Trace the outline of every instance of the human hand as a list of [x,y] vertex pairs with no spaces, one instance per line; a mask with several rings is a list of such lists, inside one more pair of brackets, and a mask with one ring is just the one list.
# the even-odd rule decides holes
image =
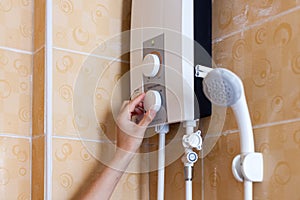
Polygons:
[[[141,144],[147,127],[151,122],[154,118],[157,112],[153,110],[148,110],[145,114],[143,107],[143,101],[146,93],[143,93],[138,96],[130,101],[125,101],[122,106],[120,110],[119,114],[117,118],[117,147],[123,150],[131,152],[136,152],[138,148],[139,148]],[[133,117],[137,115],[143,115],[143,117],[138,124],[131,121],[132,116]]]

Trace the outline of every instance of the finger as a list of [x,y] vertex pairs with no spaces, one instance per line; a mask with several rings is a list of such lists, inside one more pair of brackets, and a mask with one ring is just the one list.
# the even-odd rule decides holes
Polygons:
[[143,93],[139,95],[130,101],[129,106],[129,111],[132,112],[134,111],[135,107],[139,105],[143,100],[145,96],[145,93]]
[[155,110],[151,110],[151,109],[147,111],[142,119],[139,124],[141,126],[145,127],[149,125],[155,117],[156,116],[156,112]]
[[132,115],[139,115],[144,114],[145,111],[143,111],[145,110],[139,107],[136,107],[132,113]]
[[129,101],[128,100],[123,102],[121,107],[119,111],[119,114],[118,115],[120,116],[125,114],[126,113],[128,112],[125,110],[128,110],[127,105],[128,107]]
[[129,103],[129,100],[127,100],[123,102],[121,107],[120,110],[124,110]]

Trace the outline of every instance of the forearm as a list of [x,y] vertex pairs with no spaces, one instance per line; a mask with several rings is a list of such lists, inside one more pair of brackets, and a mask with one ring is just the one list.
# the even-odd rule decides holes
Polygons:
[[134,155],[133,153],[125,152],[121,150],[118,150],[115,155],[113,159],[108,166],[105,167],[99,176],[90,188],[86,195],[85,195],[83,199],[86,200],[91,200],[95,199],[100,200],[98,199],[104,200],[108,200],[111,196],[115,188],[124,172],[128,166]]
[[[116,121],[118,126],[117,131],[117,151],[113,159],[108,166],[104,168],[104,169],[85,195],[82,199],[87,200],[101,199],[102,200],[108,200],[112,194],[115,188],[124,172],[127,168],[135,153],[137,151],[141,144],[147,127],[155,117],[156,113],[154,110],[148,110],[145,114],[143,107],[143,100],[145,96],[145,93],[143,93],[138,96],[130,101],[125,101],[122,106],[119,113]],[[139,115],[144,116],[138,124],[131,121],[132,117]]]

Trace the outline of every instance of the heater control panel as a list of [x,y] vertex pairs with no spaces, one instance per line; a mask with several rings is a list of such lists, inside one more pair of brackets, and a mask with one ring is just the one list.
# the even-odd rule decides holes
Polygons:
[[146,92],[145,101],[148,102],[147,98],[150,96],[146,94],[156,94],[155,96],[160,96],[160,109],[158,110],[155,118],[152,122],[152,124],[161,124],[167,122],[167,110],[166,99],[165,76],[165,67],[164,62],[165,64],[164,55],[164,36],[163,34],[150,39],[143,42],[143,82],[144,92]]

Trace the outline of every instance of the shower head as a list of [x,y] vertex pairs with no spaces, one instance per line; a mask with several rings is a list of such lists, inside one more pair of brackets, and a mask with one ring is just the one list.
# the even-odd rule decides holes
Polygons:
[[[263,179],[263,164],[262,153],[254,153],[254,139],[250,116],[246,100],[242,81],[237,75],[230,71],[226,69],[222,68],[217,68],[207,73],[203,81],[203,87],[204,93],[210,101],[214,104],[221,106],[230,106],[232,109],[236,119],[239,128],[240,142],[241,153],[233,159],[232,164],[232,171],[235,178],[239,181],[244,182],[244,199],[252,199],[252,181],[261,182]],[[204,141],[205,144],[205,138]]]
[[234,113],[238,126],[240,130],[241,149],[241,153],[254,152],[254,143],[253,134],[250,116],[244,92],[243,84],[241,80],[237,75],[230,71],[226,69],[222,68],[216,68],[208,73],[203,82],[203,91],[206,96],[212,103],[216,105],[225,107],[230,106]]
[[241,97],[243,93],[243,86],[242,82],[239,77],[232,72],[226,69],[222,68],[216,68],[207,74],[203,81],[203,85],[204,93],[211,102],[217,105],[222,106],[231,106],[235,104]]

